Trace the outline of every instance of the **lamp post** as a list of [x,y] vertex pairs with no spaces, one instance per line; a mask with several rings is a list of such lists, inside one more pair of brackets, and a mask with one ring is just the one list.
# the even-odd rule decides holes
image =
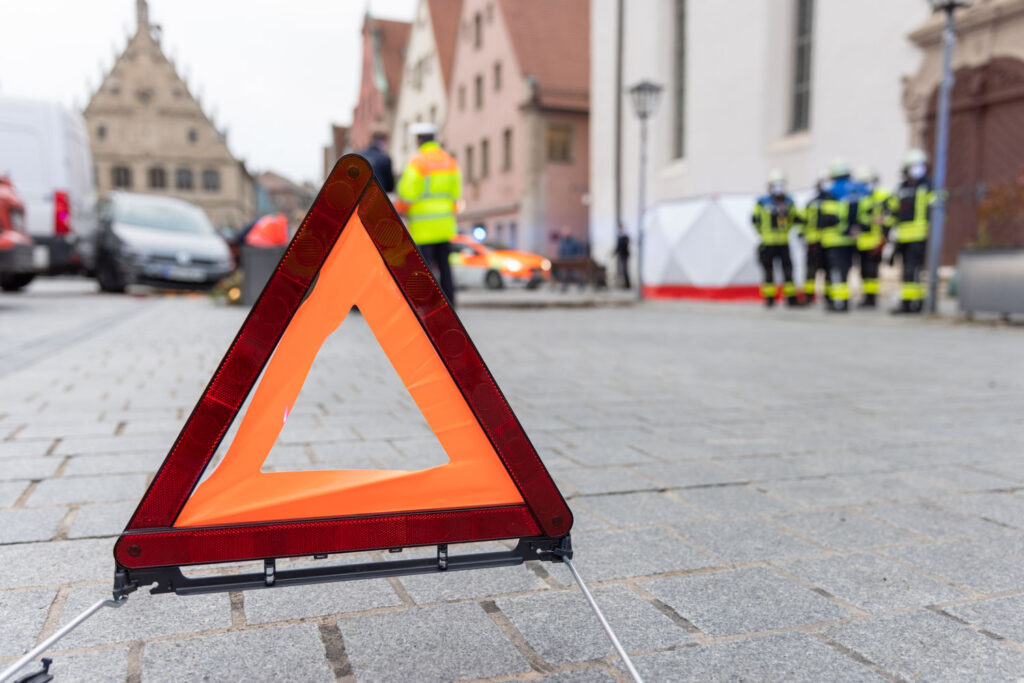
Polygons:
[[946,12],[946,22],[943,32],[943,67],[939,98],[935,158],[935,167],[934,180],[936,197],[933,209],[933,218],[928,243],[928,283],[927,312],[934,315],[937,311],[938,271],[941,254],[946,205],[945,184],[948,150],[949,116],[951,93],[954,79],[951,67],[952,55],[956,40],[954,21],[954,15],[957,8],[966,7],[971,4],[971,0],[927,0],[935,12]]
[[643,299],[643,270],[644,236],[643,218],[645,207],[646,165],[647,157],[647,122],[656,110],[662,86],[648,80],[644,80],[630,87],[628,91],[633,103],[634,111],[640,122],[640,161],[639,172],[637,233],[638,273],[638,298]]

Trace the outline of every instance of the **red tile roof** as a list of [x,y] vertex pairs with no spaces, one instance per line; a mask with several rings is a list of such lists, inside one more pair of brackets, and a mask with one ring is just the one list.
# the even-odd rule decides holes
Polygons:
[[455,49],[462,4],[463,0],[426,0],[429,10],[434,33],[434,37],[444,85],[446,92],[450,87],[450,81],[454,60]]
[[380,33],[380,57],[389,89],[392,93],[397,94],[400,90],[403,72],[405,49],[408,43],[412,23],[374,18],[373,22]]
[[589,107],[590,59],[590,0],[498,0],[523,74],[536,80],[540,102],[544,106],[585,110]]

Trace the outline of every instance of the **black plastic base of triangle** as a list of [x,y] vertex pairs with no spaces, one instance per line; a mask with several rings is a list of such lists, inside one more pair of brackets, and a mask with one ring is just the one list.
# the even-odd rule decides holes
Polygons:
[[565,558],[573,558],[570,535],[559,538],[533,537],[520,539],[516,547],[507,551],[458,555],[448,555],[448,544],[438,544],[436,559],[427,558],[292,569],[277,569],[275,558],[264,559],[264,573],[186,577],[179,566],[139,569],[129,569],[118,566],[115,572],[113,594],[116,600],[146,586],[155,584],[150,593],[171,593],[185,595],[302,585],[340,581],[391,577],[442,572],[518,565],[530,560],[560,562]]

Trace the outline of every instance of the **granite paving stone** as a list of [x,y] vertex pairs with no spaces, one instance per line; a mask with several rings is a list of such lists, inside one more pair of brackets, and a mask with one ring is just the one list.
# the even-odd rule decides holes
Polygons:
[[55,455],[59,456],[91,454],[135,453],[143,453],[155,451],[166,454],[173,443],[173,439],[168,439],[167,435],[142,435],[138,436],[82,437],[74,437],[62,439],[55,450]]
[[51,605],[56,595],[56,589],[37,589],[36,590],[0,591],[0,626],[0,657],[19,656],[36,644],[36,637],[43,625]]
[[1018,595],[996,598],[944,607],[945,611],[977,627],[1024,645],[1024,595]]
[[736,681],[786,681],[792,683],[818,683],[825,680],[848,683],[885,682],[884,677],[812,636],[802,632],[794,632],[679,649],[634,657],[634,663],[642,677],[649,681],[691,681],[695,683],[723,680]]
[[[585,581],[598,581],[635,576],[643,576],[681,570],[689,570],[716,566],[718,561],[660,528],[643,528],[634,530],[617,530],[586,532],[573,535],[574,561]],[[567,569],[554,566],[548,570],[565,585],[573,581]]]
[[752,482],[770,481],[806,477],[817,473],[816,471],[786,456],[732,456],[725,458],[716,458],[715,462],[743,475]]
[[118,536],[125,528],[139,503],[133,502],[103,503],[92,505],[81,505],[78,509],[68,534],[68,538],[79,538],[105,536]]
[[846,618],[851,614],[828,599],[781,576],[768,568],[754,567],[701,574],[657,579],[641,584],[653,595],[664,602],[706,634],[716,636],[750,633],[805,625]]
[[660,486],[650,479],[637,474],[631,469],[621,467],[592,468],[582,468],[559,470],[552,472],[553,478],[565,494],[594,495],[612,493],[622,493],[636,491],[654,491]]
[[726,519],[678,524],[673,526],[679,533],[701,547],[731,563],[743,563],[771,558],[780,558],[819,554],[823,549],[776,528],[761,519],[753,518]]
[[9,545],[0,545],[0,566],[5,568],[0,574],[0,589],[36,586],[48,586],[83,581],[110,580],[113,569],[112,551],[113,543],[110,539],[55,541]]
[[947,584],[941,583],[921,573],[907,568],[891,560],[867,553],[855,554],[775,563],[787,571],[841,599],[871,613],[883,613],[902,608],[925,606],[955,600],[966,597],[965,593]]
[[773,522],[825,546],[837,550],[847,550],[919,541],[920,537],[901,529],[890,526],[847,509],[825,509],[778,515],[772,518]]
[[614,676],[606,671],[593,668],[570,670],[548,675],[542,676],[533,680],[539,683],[612,683],[616,680]]
[[[578,589],[551,593],[498,599],[496,604],[538,653],[549,663],[560,664],[601,658],[615,653],[599,622]],[[595,599],[628,652],[650,651],[694,643],[694,639],[688,632],[627,586],[614,585],[592,591]]]
[[97,681],[128,681],[128,668],[129,650],[124,646],[74,654],[61,654],[55,657],[49,671],[59,683],[89,683]]
[[27,505],[47,505],[124,500],[139,500],[144,492],[147,484],[147,476],[140,474],[122,474],[118,475],[68,477],[49,479],[41,482],[28,498]]
[[55,536],[60,521],[66,516],[68,509],[63,507],[44,508],[0,509],[0,544],[14,543],[49,540]]
[[333,682],[335,677],[326,658],[318,627],[314,624],[293,625],[198,636],[183,639],[158,641],[147,643],[142,656],[142,680],[151,683],[201,680]]
[[958,512],[1024,530],[1024,497],[1008,493],[983,493],[947,499],[943,501],[942,506]]
[[394,613],[343,618],[338,623],[356,680],[448,680],[470,678],[483,678],[527,672],[532,669],[480,605],[473,603],[456,603],[414,608]]
[[[0,460],[44,457],[52,445],[53,440],[45,441],[4,441],[0,438]],[[4,429],[0,429],[1,434]]]
[[883,552],[888,555],[959,584],[967,586],[982,593],[989,593],[1024,589],[1024,565],[1019,556],[1011,552],[1013,537],[989,537],[988,542],[977,540],[957,540],[918,546],[911,546],[889,549]]
[[944,506],[928,502],[897,505],[877,506],[865,507],[864,511],[874,516],[911,531],[938,539],[961,536],[977,536],[1002,533],[1006,531],[1005,527],[974,516],[962,514],[949,509]]
[[835,478],[826,477],[820,478],[796,479],[763,483],[759,486],[766,491],[785,500],[789,500],[806,507],[831,507],[861,504],[870,499],[870,495],[856,489]]
[[383,579],[312,584],[301,586],[285,586],[267,590],[248,591],[244,595],[244,606],[247,624],[259,624],[360,611],[399,605],[401,601],[387,580]]
[[655,492],[641,492],[609,495],[578,497],[571,500],[571,506],[574,512],[582,508],[596,513],[619,526],[638,526],[705,518],[708,514],[695,507],[663,493]]
[[402,577],[400,581],[412,599],[419,604],[481,598],[504,594],[546,590],[547,584],[529,568],[524,566],[515,566],[475,570],[466,572],[434,573]]
[[730,483],[742,483],[748,479],[742,474],[709,462],[693,460],[666,464],[655,464],[635,467],[634,469],[645,476],[670,488],[683,488]]
[[91,421],[55,423],[46,422],[40,423],[29,422],[17,435],[18,440],[39,439],[52,439],[58,436],[112,436],[117,428],[117,423],[97,421]]
[[24,481],[10,481],[6,482],[0,482],[0,507],[9,507],[15,504],[28,487],[30,482]]
[[62,458],[42,456],[44,457],[23,457],[0,460],[0,480],[22,480],[43,479],[53,475],[62,462]]
[[881,616],[865,621],[856,621],[824,629],[825,635],[883,668],[895,676],[914,681],[1016,681],[1024,670],[1024,652],[1015,650],[955,621],[927,609],[904,614]]
[[791,504],[777,500],[749,485],[737,485],[735,486],[718,486],[702,488],[687,489],[678,493],[680,497],[720,517],[736,517],[776,512],[794,508]]
[[144,452],[115,454],[111,455],[82,455],[72,456],[63,472],[64,476],[70,477],[82,475],[106,475],[130,473],[155,473],[162,463],[173,444],[173,439],[168,439],[164,449]]
[[[152,595],[146,589],[133,592],[124,604],[116,609],[104,608],[89,619],[87,628],[76,628],[54,646],[59,649],[75,649],[83,647],[127,642],[161,636],[192,633],[229,628],[231,624],[229,596],[225,593],[182,596],[171,594]],[[72,589],[61,613],[60,624],[64,625],[98,600],[111,597],[109,585],[87,585]]]

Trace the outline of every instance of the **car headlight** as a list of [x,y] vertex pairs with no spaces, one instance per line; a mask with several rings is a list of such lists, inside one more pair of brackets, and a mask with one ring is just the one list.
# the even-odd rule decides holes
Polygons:
[[513,258],[509,258],[505,260],[505,268],[511,272],[519,272],[523,267],[521,262]]
[[549,271],[550,270],[552,265],[550,260],[546,259],[543,259],[541,263],[541,269],[545,271]]

